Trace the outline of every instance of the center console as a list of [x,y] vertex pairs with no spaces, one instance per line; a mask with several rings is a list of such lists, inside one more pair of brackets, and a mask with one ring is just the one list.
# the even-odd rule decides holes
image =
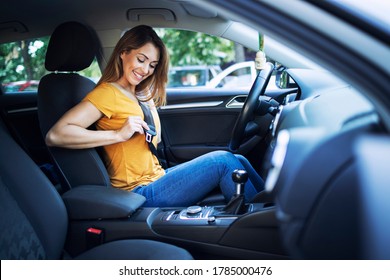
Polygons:
[[[158,240],[184,247],[200,258],[264,259],[283,259],[288,258],[282,246],[274,206],[265,202],[244,203],[243,196],[243,189],[247,177],[243,174],[237,174],[237,180],[233,179],[237,185],[236,194],[227,205],[208,206],[170,207],[165,208],[153,207],[141,207],[127,215],[115,218],[109,217],[88,219],[84,217],[74,216],[71,220],[69,227],[69,238],[65,248],[72,255],[76,255],[98,244],[114,240],[138,238]],[[66,207],[71,207],[72,203],[68,203]]]
[[[224,211],[225,206],[191,206],[187,208],[179,209],[159,209],[158,214],[153,219],[151,225],[153,231],[160,235],[188,240],[204,242],[214,244],[224,243],[228,235],[234,232],[240,232],[253,230],[258,232],[257,225],[266,225],[268,229],[271,227],[277,227],[276,223],[273,222],[274,218],[274,210],[272,206],[268,207],[264,204],[259,203],[247,205],[247,212],[240,214],[226,214]],[[237,236],[232,236],[236,245],[245,243],[248,239]],[[254,243],[250,242],[247,247],[253,249]],[[240,228],[240,224],[245,226],[247,228]],[[262,239],[259,235],[256,240]]]

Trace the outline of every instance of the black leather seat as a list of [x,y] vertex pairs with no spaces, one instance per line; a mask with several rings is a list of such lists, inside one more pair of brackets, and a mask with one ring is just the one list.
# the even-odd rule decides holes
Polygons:
[[[64,256],[63,251],[68,225],[68,217],[66,208],[60,196],[52,184],[42,172],[12,138],[6,129],[4,124],[0,120],[0,216],[0,259],[60,259]],[[150,240],[120,240],[103,244],[81,254],[76,259],[192,259],[191,255],[185,250],[175,246]]]
[[[99,43],[96,34],[86,26],[77,22],[67,22],[60,25],[54,30],[49,43],[46,55],[45,66],[47,70],[52,72],[41,79],[38,90],[38,113],[42,135],[45,136],[48,131],[64,113],[77,104],[95,87],[95,83],[88,78],[82,76],[75,72],[80,71],[90,66],[94,59],[98,55]],[[107,187],[111,187],[109,176],[103,162],[96,149],[88,149],[76,150],[50,147],[49,151],[58,170],[59,171],[62,185],[65,190],[82,185],[98,185]]]

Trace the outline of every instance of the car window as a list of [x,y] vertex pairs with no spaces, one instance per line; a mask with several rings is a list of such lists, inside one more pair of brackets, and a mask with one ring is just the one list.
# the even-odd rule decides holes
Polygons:
[[[224,79],[220,78],[220,83],[215,84],[215,79],[228,67],[238,62],[250,61],[254,61],[256,51],[244,47],[229,40],[209,35],[203,33],[184,30],[170,29],[157,29],[157,31],[165,43],[169,52],[171,65],[169,75],[168,87],[208,87],[215,88],[227,83],[228,77]],[[243,71],[249,71],[253,69],[244,69]]]
[[[0,81],[3,94],[13,94],[23,92],[28,93],[26,92],[37,93],[39,82],[42,77],[48,73],[44,66],[45,56],[50,36],[8,43],[0,44]],[[101,74],[98,64],[95,60],[90,67],[80,72],[80,74],[89,77],[96,82],[100,78]]]
[[190,66],[182,66],[170,67],[168,81],[168,87],[193,87],[206,86],[211,80],[217,76],[217,74],[221,72],[220,66],[210,66],[204,65],[198,66],[194,65],[194,66],[188,65]]
[[236,63],[224,70],[224,72],[219,75],[212,86],[219,88],[223,87],[228,88],[238,88],[247,87],[251,86],[256,76],[255,62],[250,61],[243,63]]
[[[254,66],[254,59],[256,55],[256,50],[249,49],[232,41],[198,32],[183,30],[161,28],[156,30],[164,41],[170,54],[171,62],[167,88],[187,87],[228,88],[250,88],[256,76],[256,70]],[[2,44],[0,44],[0,81],[3,93],[37,92],[39,81],[47,72],[43,65],[50,36],[39,38]],[[80,74],[91,78],[95,83],[99,80],[101,73],[96,59],[90,67],[80,72]]]
[[[158,28],[156,30],[165,43],[170,55],[170,67],[167,88],[219,88],[234,89],[243,88],[250,89],[257,75],[257,71],[255,67],[255,59],[257,50],[250,49],[243,46],[232,41],[198,32],[183,30]],[[267,61],[272,60],[267,57]],[[258,40],[257,36],[254,40]]]
[[41,77],[47,72],[44,68],[44,58],[49,38],[50,37],[43,37],[41,38],[33,39],[1,44],[0,47],[0,80],[2,87],[2,91],[5,93],[14,93],[32,91],[36,91],[38,87],[40,77]]

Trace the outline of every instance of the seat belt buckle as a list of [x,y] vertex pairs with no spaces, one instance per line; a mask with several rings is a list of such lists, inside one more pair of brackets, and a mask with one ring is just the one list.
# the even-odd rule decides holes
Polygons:
[[153,137],[157,135],[157,134],[153,129],[155,128],[151,126],[149,126],[150,128],[149,130],[145,130],[145,136],[146,142],[151,143],[152,143]]

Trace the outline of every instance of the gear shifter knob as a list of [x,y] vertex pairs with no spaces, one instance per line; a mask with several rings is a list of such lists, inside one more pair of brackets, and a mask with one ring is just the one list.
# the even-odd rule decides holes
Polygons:
[[246,171],[247,170],[243,170],[237,169],[235,170],[234,170],[232,174],[232,178],[233,182],[237,183],[242,184],[246,183],[248,179],[248,175]]
[[232,179],[235,184],[236,182],[236,194],[239,195],[244,192],[243,191],[244,186],[248,179],[248,174],[246,171],[246,170],[237,169],[233,171],[232,175]]
[[247,209],[245,205],[244,190],[245,183],[246,183],[248,179],[248,175],[246,171],[246,170],[237,169],[232,172],[232,179],[233,181],[236,185],[236,193],[231,199],[227,205],[225,206],[223,210],[225,214],[235,215],[245,213]]

